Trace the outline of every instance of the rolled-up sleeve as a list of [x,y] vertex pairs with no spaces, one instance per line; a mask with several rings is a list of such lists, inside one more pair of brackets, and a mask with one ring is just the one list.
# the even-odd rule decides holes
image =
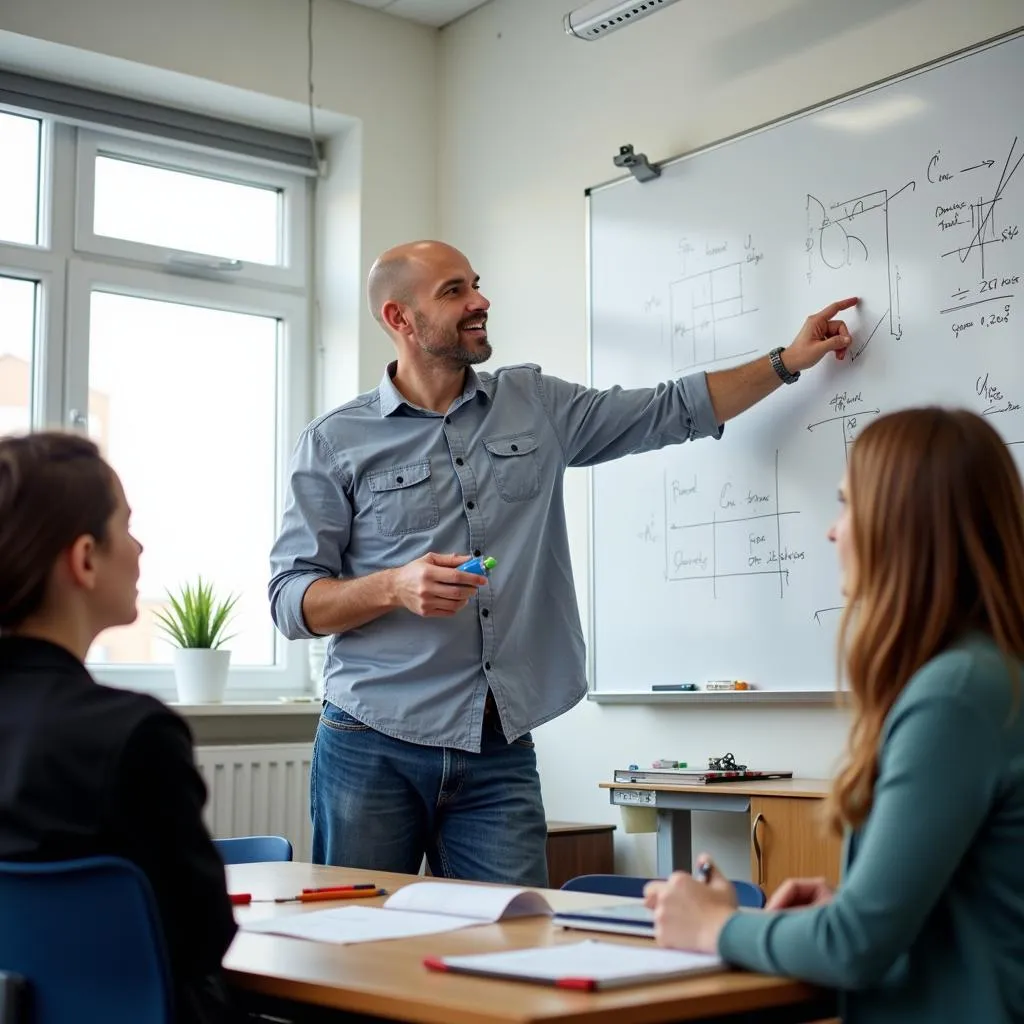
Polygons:
[[290,640],[316,636],[307,626],[302,611],[303,596],[310,585],[320,579],[341,577],[342,559],[349,542],[352,519],[352,506],[345,492],[343,477],[333,449],[319,431],[311,427],[300,436],[291,459],[288,491],[279,534],[270,555],[271,577],[268,590],[272,618],[280,632]]
[[664,383],[652,388],[623,389],[616,387],[605,390],[588,388],[546,375],[538,374],[538,384],[548,417],[561,441],[567,465],[579,467],[593,465],[628,455],[652,450],[702,437],[721,438],[724,429],[715,416],[707,385],[706,373],[701,372]]

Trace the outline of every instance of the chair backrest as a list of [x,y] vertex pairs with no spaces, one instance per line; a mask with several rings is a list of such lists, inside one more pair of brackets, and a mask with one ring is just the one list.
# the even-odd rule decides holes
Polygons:
[[215,839],[214,843],[225,865],[247,863],[291,861],[293,856],[292,845],[288,839],[281,836],[266,835]]
[[[563,890],[629,897],[642,897],[645,884],[652,879],[644,877],[607,874],[578,875],[561,885]],[[762,889],[753,883],[744,881],[733,881],[739,906],[751,908],[763,908],[765,904],[765,895]]]
[[126,860],[110,856],[68,861],[37,863],[0,862],[0,969],[20,974],[28,981],[31,1024],[79,1024],[84,1021],[101,1021],[105,1024],[168,1024],[172,1020],[171,993],[162,928],[150,885],[141,870]]

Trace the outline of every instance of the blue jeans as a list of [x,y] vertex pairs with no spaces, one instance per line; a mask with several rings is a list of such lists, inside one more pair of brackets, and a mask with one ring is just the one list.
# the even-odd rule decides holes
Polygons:
[[325,703],[314,743],[311,770],[312,860],[318,863],[405,873],[418,873],[424,852],[434,876],[540,887],[547,886],[546,825],[532,740],[528,734],[508,744],[495,717],[485,719],[480,753],[417,745],[380,734],[330,703]]

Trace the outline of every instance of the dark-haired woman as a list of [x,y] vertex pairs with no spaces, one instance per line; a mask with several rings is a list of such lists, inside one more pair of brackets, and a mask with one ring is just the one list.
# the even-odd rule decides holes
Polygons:
[[707,886],[682,873],[648,886],[647,903],[654,908],[658,940],[665,945],[717,952],[733,964],[839,988],[844,1021],[856,1024],[1007,1024],[1024,1021],[1024,498],[1019,474],[1004,443],[987,421],[969,412],[930,408],[901,411],[875,420],[856,440],[840,495],[843,509],[829,535],[837,546],[846,603],[839,647],[854,703],[847,762],[835,781],[829,805],[833,829],[846,832],[843,881],[834,895],[820,879],[796,879],[779,887],[764,912],[737,912],[731,886],[714,870]]
[[182,719],[152,697],[102,686],[93,680],[83,664],[92,642],[102,630],[135,621],[141,546],[130,533],[130,511],[119,480],[92,442],[72,434],[41,433],[0,439],[0,860],[51,861],[105,854],[128,858],[146,873],[154,889],[170,959],[178,1021],[222,1021],[230,1015],[218,969],[235,930],[222,864],[200,817],[207,792],[194,764],[190,732]]

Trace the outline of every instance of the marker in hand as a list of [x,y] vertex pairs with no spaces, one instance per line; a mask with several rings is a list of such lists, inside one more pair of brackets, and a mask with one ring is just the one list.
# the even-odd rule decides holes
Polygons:
[[459,571],[477,575],[488,576],[497,563],[495,558],[488,556],[486,557],[476,557],[468,561],[457,567]]
[[693,876],[698,882],[707,884],[710,880],[712,870],[712,866],[710,860],[705,860],[698,865]]

